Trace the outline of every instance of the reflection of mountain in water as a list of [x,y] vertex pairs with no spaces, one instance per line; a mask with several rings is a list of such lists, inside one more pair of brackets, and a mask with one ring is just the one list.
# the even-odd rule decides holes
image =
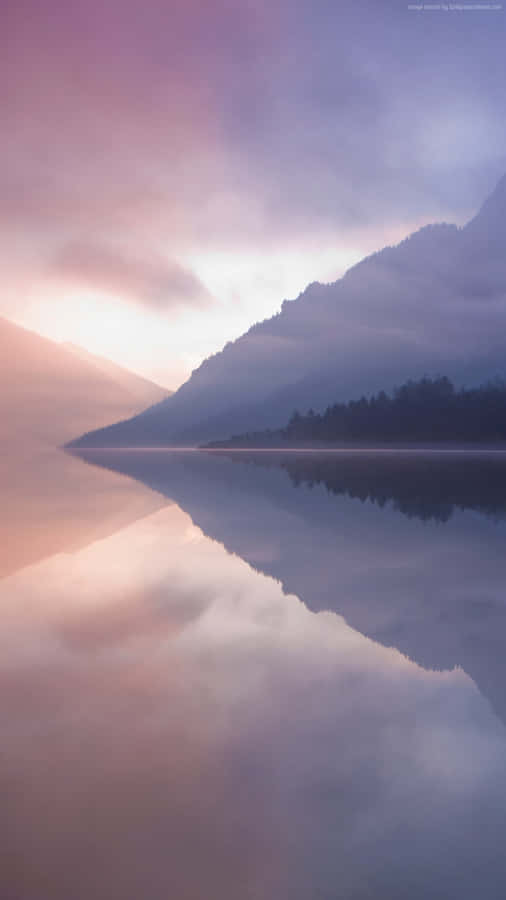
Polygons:
[[135,484],[97,469],[82,466],[80,462],[59,451],[18,452],[9,454],[4,453],[0,460],[0,494],[2,498],[2,516],[0,522],[0,578],[59,553],[70,553],[111,534],[165,506],[167,501]]
[[140,451],[95,451],[85,455],[88,460],[132,476],[177,502],[203,531],[258,569],[281,580],[285,591],[297,594],[314,612],[327,609],[343,615],[351,626],[384,645],[396,647],[427,668],[450,669],[460,664],[506,722],[506,596],[505,524],[502,519],[506,508],[506,458],[500,454],[416,454],[412,453],[260,454],[147,453]]

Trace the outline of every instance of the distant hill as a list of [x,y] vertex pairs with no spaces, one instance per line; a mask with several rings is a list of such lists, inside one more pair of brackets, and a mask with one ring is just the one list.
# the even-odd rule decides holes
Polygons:
[[85,436],[76,442],[79,446],[191,445],[251,430],[277,427],[295,409],[322,408],[331,403],[393,387],[409,378],[434,377],[444,372],[457,386],[480,384],[495,376],[506,376],[506,175],[475,217],[464,228],[443,224],[425,226],[395,247],[388,247],[364,259],[333,284],[311,284],[294,302],[284,302],[278,314],[253,326],[248,332],[205,361],[175,394],[154,408],[129,420]]
[[81,347],[71,342],[66,342],[61,345],[75,354],[80,358],[94,366],[106,375],[119,386],[125,389],[138,403],[141,409],[159,402],[171,395],[173,392],[121,366],[102,356],[93,354]]
[[0,376],[2,387],[0,398],[0,437],[3,453],[19,453],[21,448],[50,447],[60,445],[82,431],[98,428],[115,419],[131,417],[141,409],[167,394],[163,389],[106,361],[61,345],[0,317]]

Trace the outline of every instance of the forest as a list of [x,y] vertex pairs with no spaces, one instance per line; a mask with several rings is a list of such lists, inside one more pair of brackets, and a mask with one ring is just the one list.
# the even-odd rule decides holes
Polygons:
[[214,442],[207,446],[272,446],[277,443],[284,445],[295,445],[315,443],[362,442],[380,441],[384,442],[441,441],[463,442],[506,441],[506,383],[498,378],[477,387],[457,389],[446,375],[434,378],[424,377],[419,380],[409,380],[389,394],[381,391],[369,397],[333,404],[320,413],[310,409],[305,413],[295,410],[287,424],[280,429],[246,433],[232,437],[229,441]]

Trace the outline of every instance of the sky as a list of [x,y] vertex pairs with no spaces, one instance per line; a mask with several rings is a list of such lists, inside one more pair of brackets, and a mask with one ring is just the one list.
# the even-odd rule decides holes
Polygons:
[[363,256],[431,221],[466,222],[506,170],[506,70],[504,9],[412,9],[402,0],[338,3],[327,0],[234,0],[90,0],[85,4],[71,0],[5,0],[0,13],[0,219],[3,281],[0,314],[54,339],[73,341],[175,389],[202,360],[302,291],[311,280],[332,281]]

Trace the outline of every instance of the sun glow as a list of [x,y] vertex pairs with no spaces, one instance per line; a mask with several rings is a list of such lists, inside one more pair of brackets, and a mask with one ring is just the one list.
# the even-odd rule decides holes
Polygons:
[[[209,302],[198,307],[182,305],[166,309],[154,308],[111,292],[88,288],[83,284],[66,284],[43,281],[34,283],[14,321],[55,341],[70,341],[158,382],[170,389],[176,389],[207,356],[220,350],[226,342],[236,339],[253,324],[271,316],[279,310],[283,300],[296,298],[312,281],[332,282],[377,246],[371,235],[349,244],[327,235],[325,239],[314,238],[303,246],[231,252],[215,249],[184,256],[179,259],[205,286],[210,296]],[[384,235],[385,243],[397,242],[406,232],[402,230],[394,235]]]

